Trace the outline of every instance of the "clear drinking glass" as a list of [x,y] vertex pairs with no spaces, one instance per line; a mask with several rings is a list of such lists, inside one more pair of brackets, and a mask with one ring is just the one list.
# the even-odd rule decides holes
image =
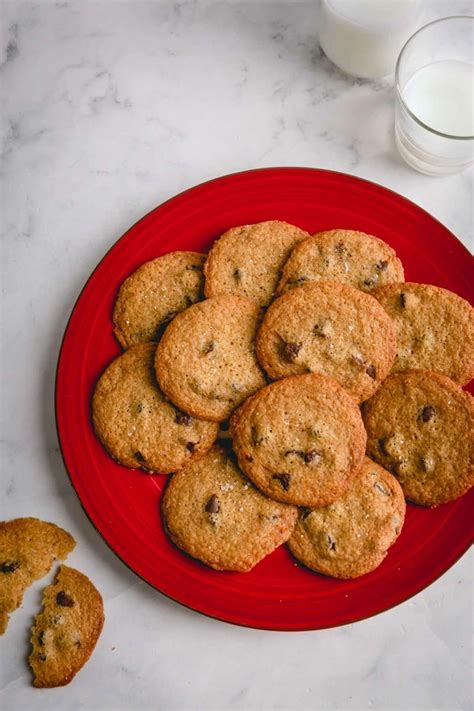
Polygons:
[[398,149],[401,155],[410,166],[421,172],[432,175],[445,175],[461,171],[474,162],[474,17],[458,16],[436,20],[418,30],[405,44],[398,58],[395,75],[395,136]]

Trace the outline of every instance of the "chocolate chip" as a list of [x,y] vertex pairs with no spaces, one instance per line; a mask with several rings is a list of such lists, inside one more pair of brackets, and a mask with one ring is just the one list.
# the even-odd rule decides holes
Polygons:
[[390,496],[391,495],[389,491],[387,491],[383,485],[379,482],[375,482],[374,484],[374,488],[381,493],[386,496]]
[[372,364],[370,364],[366,369],[366,374],[373,379],[377,378],[376,377],[376,369],[374,365]]
[[15,572],[20,566],[20,563],[17,561],[5,561],[0,564],[0,569],[2,573],[6,573],[7,574]]
[[406,294],[402,292],[399,296],[399,299],[400,307],[405,309],[407,300]]
[[361,355],[357,354],[351,354],[350,359],[357,367],[361,368],[361,369],[365,367],[366,362],[364,358]]
[[74,601],[71,596],[64,592],[65,591],[61,591],[57,593],[56,598],[56,604],[63,607],[70,607],[74,606]]
[[315,449],[310,449],[312,450],[307,451],[304,458],[305,462],[308,463],[319,460],[322,456],[321,452]]
[[435,408],[432,406],[425,406],[422,411],[421,414],[421,418],[423,422],[429,422],[435,415]]
[[285,342],[282,347],[282,354],[285,359],[289,362],[294,362],[296,359],[302,347],[302,343]]
[[43,646],[44,644],[44,631],[41,631],[38,636],[38,645]]
[[237,268],[236,268],[233,273],[233,277],[236,282],[239,283],[240,283],[242,279],[242,275],[241,271]]
[[422,470],[427,473],[433,473],[436,467],[436,462],[433,456],[426,454],[428,455],[421,456],[419,460],[419,465]]
[[388,267],[388,260],[381,260],[376,266],[376,268],[380,271],[385,271]]
[[245,457],[246,461],[251,462],[255,461],[254,460],[253,456],[249,454],[246,454]]
[[327,534],[328,548],[330,550],[336,550],[336,544],[335,542],[329,534]]
[[186,270],[190,270],[195,271],[202,272],[202,265],[200,264],[191,264],[186,267]]
[[332,323],[329,319],[325,319],[320,323],[316,324],[313,329],[313,335],[322,338],[326,338],[330,337],[334,335],[334,328]]
[[205,354],[208,354],[214,351],[216,345],[215,341],[211,341],[205,346],[202,352]]
[[294,455],[300,457],[301,459],[305,459],[305,452],[301,450],[291,449],[285,451],[285,456]]
[[256,426],[252,424],[251,431],[251,440],[253,447],[257,447],[261,445],[263,441],[265,441],[266,437],[260,435],[258,430]]
[[39,653],[38,655],[38,659],[41,661],[46,661],[47,657],[46,656],[44,653]]
[[133,456],[140,464],[144,464],[146,460],[140,451],[136,451]]
[[289,490],[291,476],[287,473],[283,473],[281,474],[274,475],[273,474],[272,479],[278,480],[285,491]]
[[175,415],[175,422],[180,425],[184,425],[186,426],[190,425],[190,424],[192,420],[191,416],[178,410]]
[[208,501],[205,507],[206,512],[211,514],[215,514],[219,513],[220,509],[220,505],[217,496],[213,494]]
[[197,443],[191,441],[187,441],[189,442],[186,442],[186,448],[191,454],[195,452],[195,448]]

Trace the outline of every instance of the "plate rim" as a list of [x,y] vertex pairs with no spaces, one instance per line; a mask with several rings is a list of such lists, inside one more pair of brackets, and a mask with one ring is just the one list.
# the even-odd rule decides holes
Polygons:
[[70,324],[84,292],[96,273],[112,251],[128,234],[149,217],[152,213],[187,194],[215,183],[233,179],[239,176],[290,172],[327,174],[339,176],[370,185],[377,189],[391,194],[422,212],[439,225],[458,243],[467,258],[473,261],[474,257],[469,250],[450,229],[421,206],[392,189],[374,181],[344,172],[330,169],[301,166],[271,166],[238,171],[214,177],[187,188],[156,205],[137,220],[120,235],[109,247],[95,266],[82,286],[74,302],[67,319],[61,339],[56,362],[54,388],[54,417],[56,433],[63,466],[67,474],[69,483],[74,492],[83,511],[97,533],[113,553],[134,575],[160,594],[177,604],[202,616],[239,627],[271,632],[305,632],[339,628],[376,617],[405,603],[420,594],[443,576],[469,551],[473,543],[469,541],[441,572],[428,576],[428,581],[419,589],[395,603],[384,606],[371,614],[362,613],[339,623],[298,626],[273,625],[238,621],[207,612],[177,599],[159,588],[134,569],[112,545],[98,527],[85,507],[74,484],[66,459],[60,433],[58,406],[59,374],[63,351]]

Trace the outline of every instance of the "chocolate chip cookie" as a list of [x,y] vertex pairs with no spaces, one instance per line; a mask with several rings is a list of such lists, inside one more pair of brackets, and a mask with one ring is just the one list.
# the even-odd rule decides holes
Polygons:
[[75,542],[72,536],[64,530],[52,523],[45,522],[34,518],[20,518],[0,523],[0,634],[4,633],[7,627],[9,614],[21,605],[24,592],[32,583],[45,575],[50,569],[55,559],[64,560],[75,547]]
[[283,274],[278,287],[278,295],[312,281],[333,281],[346,284],[367,292],[389,283],[403,281],[404,273],[402,264],[391,247],[377,237],[358,231],[337,229],[318,233],[296,245],[284,267]]
[[306,285],[288,292],[279,298],[269,307],[257,336],[257,353],[259,361],[272,379],[278,379],[291,375],[313,372],[335,378],[357,401],[363,401],[372,395],[389,372],[396,354],[396,335],[393,323],[379,303],[371,296],[349,286],[332,282],[320,282]]
[[315,374],[287,377],[262,389],[246,402],[234,415],[231,421],[231,435],[240,466],[260,490],[275,500],[310,507],[323,506],[341,497],[360,468],[365,454],[366,436],[360,412],[354,400],[334,380]]
[[143,264],[125,280],[119,291],[113,314],[113,319],[115,326],[114,333],[123,348],[139,343],[159,340],[165,325],[178,313],[203,298],[203,267],[206,255],[193,252],[177,252],[169,253]]
[[442,373],[461,385],[468,383],[474,376],[474,310],[468,302],[451,291],[431,285],[411,283],[402,283],[387,286],[372,293],[393,320],[397,331],[397,354],[392,370],[397,371],[416,369],[426,369]]
[[300,509],[298,521],[288,543],[291,553],[303,564],[315,571],[331,577],[347,579],[359,577],[378,567],[397,538],[403,525],[405,513],[405,502],[402,490],[396,479],[383,468],[366,458],[361,469],[342,498],[327,506],[317,509]]
[[205,295],[209,297],[224,294],[233,294],[249,298],[260,306],[267,306],[272,299],[281,275],[281,270],[294,246],[302,240],[308,238],[309,234],[299,228],[282,221],[269,221],[256,224],[231,228],[217,240],[210,251],[205,266]]
[[363,407],[363,415],[368,435],[367,450],[369,456],[391,471],[399,480],[406,498],[421,505],[435,506],[457,498],[466,492],[474,483],[474,409],[473,398],[447,377],[430,371],[409,371],[390,375],[377,392]]
[[79,571],[63,565],[59,569],[54,582],[44,590],[43,609],[36,617],[31,637],[32,649],[29,662],[34,675],[34,686],[42,688],[63,686],[69,683],[87,661],[92,653],[102,629],[104,621],[103,602],[100,594],[89,579]]
[[221,447],[214,447],[204,458],[174,475],[165,492],[162,504],[164,518],[167,530],[173,542],[190,555],[217,570],[249,571],[261,560],[290,537],[297,515],[297,508],[266,499],[243,475],[228,451]]
[[170,473],[181,468],[191,460],[201,456],[210,449],[218,434],[218,425],[192,417],[173,406],[165,397],[158,387],[154,371],[155,343],[133,345],[109,365],[97,383],[92,402],[93,423],[97,434],[112,457],[125,466],[152,472]]
[[158,380],[163,391],[175,405],[190,415],[213,421],[222,421],[228,418],[232,411],[244,400],[265,384],[265,380],[256,360],[254,341],[260,317],[260,308],[248,299],[231,295],[222,295],[204,301],[191,307],[176,317],[167,328],[157,350],[155,365]]

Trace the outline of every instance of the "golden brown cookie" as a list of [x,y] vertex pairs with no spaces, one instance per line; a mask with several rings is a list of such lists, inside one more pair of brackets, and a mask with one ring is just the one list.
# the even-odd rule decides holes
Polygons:
[[372,293],[393,320],[397,331],[397,354],[392,370],[397,371],[416,369],[426,369],[442,373],[461,385],[467,384],[474,376],[474,310],[468,302],[451,291],[431,285],[411,283],[402,283],[387,286]]
[[176,409],[165,397],[158,387],[154,371],[155,343],[133,345],[109,365],[97,383],[92,402],[93,423],[97,434],[112,457],[125,466],[133,468],[141,468],[146,471],[168,473],[176,471],[208,451],[218,436],[218,424],[194,418]]
[[270,497],[283,502],[312,507],[323,506],[342,496],[359,470],[365,454],[366,436],[360,412],[355,401],[333,380],[313,373],[285,378],[262,389],[246,402],[234,415],[231,422],[231,435],[240,466],[257,487]]
[[333,281],[349,285],[367,292],[389,283],[403,281],[404,273],[402,264],[391,247],[380,239],[366,233],[352,230],[338,229],[319,233],[296,245],[284,267],[283,274],[278,287],[278,295],[312,281]]
[[397,538],[403,525],[405,513],[405,501],[401,487],[395,477],[366,457],[360,471],[342,498],[322,508],[314,509],[301,509],[296,527],[288,542],[289,549],[299,562],[315,571],[331,577],[347,579],[359,577],[378,567]]
[[193,252],[181,252],[177,251],[166,254],[142,265],[126,279],[120,288],[114,309],[113,318],[115,326],[114,333],[121,345],[125,348],[135,344],[158,340],[166,324],[178,313],[203,298],[203,267],[206,255]]
[[164,494],[162,505],[167,530],[173,542],[190,555],[217,570],[249,571],[261,560],[290,537],[297,515],[297,508],[266,499],[243,475],[228,451],[221,447],[214,447],[205,457],[173,476]]
[[259,361],[272,380],[311,371],[334,378],[358,401],[363,401],[371,396],[389,372],[394,360],[396,351],[396,337],[394,325],[378,302],[371,296],[349,286],[330,282],[319,282],[300,287],[283,295],[269,307],[257,336],[257,353]]
[[309,237],[308,233],[293,225],[280,221],[270,221],[231,228],[217,240],[210,251],[205,266],[205,295],[209,297],[224,294],[232,294],[249,298],[260,306],[266,306],[271,302],[281,274],[281,270],[294,246],[300,241]]
[[175,405],[191,415],[214,421],[222,421],[228,418],[232,411],[244,400],[265,384],[265,378],[257,363],[254,342],[260,316],[260,309],[250,300],[230,295],[224,295],[206,300],[191,307],[179,315],[171,322],[158,346],[155,365],[158,380],[163,391]]
[[72,536],[64,530],[52,523],[45,522],[35,518],[20,518],[0,523],[0,635],[4,632],[8,623],[8,615],[21,605],[24,592],[34,581],[43,577],[50,569],[55,559],[64,560],[75,547],[75,542]]
[[43,596],[43,609],[36,617],[31,636],[32,650],[29,661],[34,677],[34,686],[42,688],[63,686],[69,683],[88,660],[92,653],[102,630],[104,619],[103,602],[100,594],[89,579],[82,572],[63,565],[58,570],[54,583],[45,588]]
[[474,406],[472,397],[448,378],[437,373],[426,371],[410,371],[389,376],[377,392],[363,407],[363,415],[368,435],[367,454],[388,469],[398,478],[407,499],[422,505],[435,506],[457,498],[466,492],[474,483]]

